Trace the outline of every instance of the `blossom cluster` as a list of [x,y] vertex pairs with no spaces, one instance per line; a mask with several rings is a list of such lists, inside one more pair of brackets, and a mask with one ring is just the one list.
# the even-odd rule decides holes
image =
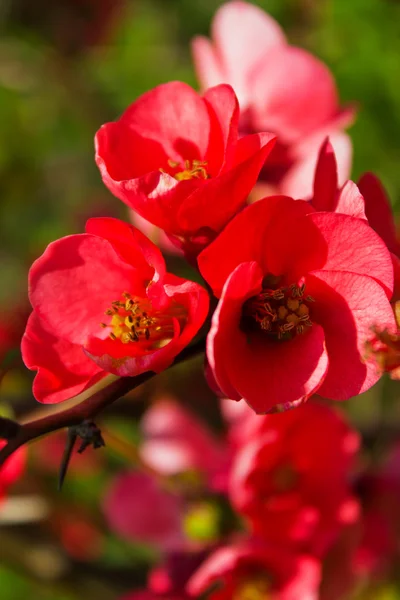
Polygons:
[[[58,403],[76,396],[111,375],[125,377],[166,370],[185,347],[204,332],[206,354],[205,375],[212,390],[232,406],[226,419],[227,439],[219,444],[178,406],[168,404],[161,415],[148,415],[149,438],[142,448],[147,465],[167,478],[194,469],[234,517],[227,534],[190,548],[186,540],[184,517],[189,502],[144,473],[121,474],[106,498],[105,511],[113,528],[121,534],[163,546],[165,563],[150,576],[148,590],[130,596],[131,600],[198,598],[207,592],[210,600],[240,600],[333,598],[333,583],[321,588],[321,566],[342,542],[354,557],[374,549],[351,534],[360,524],[360,506],[351,483],[359,436],[328,401],[345,401],[371,388],[386,369],[395,372],[400,363],[400,336],[392,303],[400,298],[400,249],[388,200],[378,177],[368,172],[356,183],[350,180],[351,142],[344,130],[355,117],[354,107],[340,107],[335,83],[327,67],[307,52],[288,44],[279,26],[257,7],[235,0],[222,5],[215,16],[211,40],[199,37],[192,42],[194,59],[202,93],[179,81],[159,85],[134,101],[117,121],[104,124],[95,135],[95,160],[105,186],[133,212],[133,224],[108,217],[90,218],[84,231],[52,242],[29,270],[29,296],[33,308],[22,342],[23,361],[36,373],[32,391],[39,402]],[[169,272],[162,251],[142,232],[160,228],[168,245],[180,253],[193,280]],[[175,570],[167,563],[176,554],[186,568]]]
[[161,562],[149,572],[147,589],[133,592],[122,600],[188,600],[204,597],[211,600],[320,599],[324,600],[347,599],[355,589],[369,589],[388,574],[398,558],[396,531],[398,524],[397,506],[400,497],[399,446],[393,447],[380,468],[361,466],[358,434],[334,407],[313,399],[295,410],[260,418],[242,402],[235,404],[226,399],[220,402],[226,430],[225,438],[217,437],[192,413],[172,397],[157,398],[142,418],[140,454],[145,471],[131,470],[118,474],[108,487],[103,503],[104,513],[111,529],[124,539],[156,546],[161,554]]

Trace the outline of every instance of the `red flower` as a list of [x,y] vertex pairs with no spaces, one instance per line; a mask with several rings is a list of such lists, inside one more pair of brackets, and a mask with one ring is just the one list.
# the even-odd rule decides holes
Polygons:
[[210,593],[206,596],[210,600],[231,600],[235,598],[258,600],[273,598],[285,600],[316,600],[320,577],[320,570],[318,562],[311,557],[293,555],[277,547],[259,543],[249,540],[239,544],[220,548],[207,559],[189,581],[187,587],[190,597],[198,598],[210,589]]
[[172,81],[146,93],[131,105],[118,121],[103,125],[96,135],[96,160],[104,182],[112,193],[150,222],[164,229],[178,246],[183,246],[188,254],[196,253],[216,235],[244,204],[276,139],[272,134],[260,133],[238,139],[239,107],[231,86],[221,85],[208,90],[202,98],[187,84]]
[[239,99],[242,117],[241,126],[244,131],[271,131],[277,134],[278,141],[260,178],[273,188],[273,193],[279,192],[304,198],[311,197],[313,175],[320,145],[326,136],[330,135],[339,159],[341,183],[346,180],[350,171],[352,150],[350,138],[342,131],[353,119],[353,109],[340,109],[335,82],[327,67],[305,50],[288,45],[283,32],[276,21],[258,7],[241,1],[232,1],[224,4],[216,13],[212,27],[212,41],[202,37],[196,38],[193,43],[194,60],[199,80],[204,88],[224,82],[232,85]]
[[[11,486],[19,479],[20,479],[25,469],[27,453],[26,451],[26,447],[22,447],[12,454],[0,471],[0,502],[5,496],[10,486]],[[7,443],[0,439],[0,450]]]
[[345,400],[370,388],[380,377],[374,361],[363,361],[364,345],[374,322],[393,330],[395,323],[389,300],[393,284],[393,269],[390,254],[379,236],[361,219],[334,213],[315,213],[309,203],[276,196],[264,199],[246,208],[230,223],[213,243],[200,254],[198,262],[201,273],[221,299],[214,314],[207,344],[207,357],[217,384],[224,395],[235,400],[243,398],[259,413],[267,412],[279,405],[286,407],[303,402],[315,391],[330,399]]
[[31,302],[34,310],[29,320],[22,344],[23,358],[27,367],[38,371],[34,384],[34,396],[42,402],[58,402],[77,394],[108,373],[123,376],[133,376],[149,370],[159,372],[169,366],[175,357],[192,339],[205,319],[208,309],[208,297],[206,291],[197,284],[166,273],[164,260],[159,250],[146,237],[133,227],[117,219],[99,218],[87,221],[86,234],[66,237],[51,244],[31,268],[29,281]]
[[246,425],[246,436],[238,450],[232,469],[230,492],[231,501],[236,509],[248,518],[254,534],[261,536],[273,544],[282,544],[297,551],[308,552],[322,556],[333,543],[343,524],[353,521],[358,515],[357,505],[351,496],[348,480],[354,456],[358,449],[358,436],[334,410],[321,404],[311,402],[295,410],[276,415],[261,417],[254,416]]

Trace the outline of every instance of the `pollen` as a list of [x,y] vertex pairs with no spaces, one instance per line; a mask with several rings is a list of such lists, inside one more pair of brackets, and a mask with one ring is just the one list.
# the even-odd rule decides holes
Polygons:
[[[183,164],[179,162],[168,160],[168,170],[169,174],[179,181],[190,180],[195,178],[200,179],[206,180],[210,178],[206,168],[207,166],[207,162],[194,159],[195,160],[185,160]],[[161,173],[166,171],[164,169],[160,169]]]
[[148,349],[165,346],[174,337],[174,319],[178,320],[179,324],[183,326],[187,316],[184,308],[177,304],[173,304],[164,312],[153,309],[150,301],[146,298],[140,298],[132,296],[127,292],[123,292],[120,300],[112,301],[110,307],[105,311],[105,315],[111,317],[108,323],[104,322],[99,324],[101,328],[109,330],[108,337],[113,341],[119,341],[125,344],[140,343]]
[[246,331],[261,331],[273,339],[284,340],[291,340],[294,336],[302,334],[312,326],[309,303],[313,303],[315,299],[310,296],[304,297],[305,289],[305,284],[293,284],[287,287],[278,287],[274,289],[264,288],[258,295],[251,298],[243,304],[241,327]]
[[268,593],[270,590],[270,583],[265,575],[259,575],[250,579],[246,579],[241,583],[239,585],[235,591],[233,596],[233,600],[266,600],[268,597]]

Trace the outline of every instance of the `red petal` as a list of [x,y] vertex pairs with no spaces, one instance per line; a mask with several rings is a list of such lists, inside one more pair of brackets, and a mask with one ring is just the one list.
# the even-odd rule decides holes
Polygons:
[[285,204],[294,202],[290,199],[280,196],[271,196],[246,208],[233,219],[218,236],[198,257],[198,265],[201,273],[207,282],[212,288],[216,296],[220,296],[225,282],[234,269],[242,262],[255,261],[261,262],[264,237],[269,224],[274,215],[284,211]]
[[119,300],[124,291],[140,296],[144,295],[145,278],[121,259],[108,241],[93,235],[82,234],[66,237],[50,244],[41,257],[37,259],[31,268],[29,281],[31,303],[38,315],[48,324],[55,336],[83,346],[89,336],[98,335],[102,338],[100,324],[104,319],[104,312],[109,308],[112,301]]
[[36,400],[45,403],[57,403],[77,395],[94,384],[107,374],[85,355],[82,347],[57,338],[49,331],[44,328],[43,324],[33,311],[29,319],[21,346],[22,356],[25,364],[30,370],[38,370],[33,385],[33,392]]
[[391,299],[391,303],[398,301],[400,298],[400,259],[395,254],[391,253],[392,263],[393,263],[394,281],[393,295]]
[[154,244],[138,229],[129,224],[118,219],[110,218],[92,218],[87,221],[86,226],[86,233],[96,235],[111,242],[113,247],[118,253],[124,261],[140,271],[143,278],[147,278],[151,285],[148,285],[147,296],[160,308],[166,304],[166,300],[163,288],[163,281],[166,271],[165,261],[159,248]]
[[371,328],[375,325],[391,330],[396,326],[392,309],[381,286],[371,278],[354,273],[318,271],[306,277],[306,290],[315,300],[312,306],[311,319],[322,325],[325,335],[326,346],[329,358],[329,369],[325,380],[318,392],[321,395],[334,400],[344,400],[369,389],[381,376],[375,362],[365,360],[365,343],[371,336]]
[[253,262],[248,262],[240,265],[233,271],[225,285],[224,290],[228,286],[228,282],[233,278],[233,281],[240,281],[240,285],[236,285],[235,289],[231,289],[229,295],[229,302],[224,302],[220,301],[212,317],[212,325],[207,338],[207,357],[210,369],[211,369],[217,385],[226,396],[233,400],[240,400],[242,396],[237,391],[231,383],[226,362],[224,359],[225,338],[227,331],[233,327],[232,332],[235,335],[240,323],[242,306],[246,299],[256,294],[260,291],[263,274],[257,263]]
[[325,247],[323,261],[316,256],[312,258],[310,254],[310,262],[306,261],[301,265],[296,266],[304,272],[322,268],[325,270],[338,271],[345,271],[374,278],[384,286],[390,297],[393,287],[393,268],[390,254],[381,239],[369,225],[363,220],[342,214],[326,213],[309,214],[305,219],[312,222],[317,228]]
[[180,230],[189,233],[193,233],[202,228],[209,228],[216,232],[220,231],[226,224],[243,206],[252,188],[255,184],[261,169],[268,155],[271,151],[275,143],[275,135],[263,133],[247,136],[238,142],[235,157],[235,165],[229,170],[223,173],[218,177],[207,181],[181,203],[176,219]]
[[338,188],[338,181],[336,160],[332,145],[327,138],[321,147],[315,172],[314,181],[314,189],[312,203],[314,208],[318,211],[330,211],[334,210],[336,193]]
[[373,173],[366,173],[359,179],[358,186],[364,198],[366,216],[370,225],[383,239],[391,252],[397,255],[400,255],[400,246],[397,238],[391,205],[384,188],[379,179]]
[[106,183],[113,193],[115,192],[111,187],[113,182],[121,182],[140,177],[149,172],[158,171],[160,167],[164,166],[169,158],[181,158],[174,152],[173,156],[169,156],[158,139],[147,138],[131,128],[128,123],[120,120],[115,122],[106,123],[97,132],[95,138],[96,162]]
[[126,110],[119,121],[125,125],[133,129],[143,138],[153,140],[161,144],[166,155],[173,160],[178,158],[189,159],[200,159],[204,157],[208,148],[210,132],[210,121],[206,105],[203,100],[193,88],[186,84],[178,81],[174,81],[160,85],[145,93]]
[[151,278],[154,270],[158,271],[165,272],[165,265],[164,260],[160,251],[147,237],[136,228],[129,224],[116,218],[99,217],[97,218],[91,218],[87,221],[85,229],[87,233],[108,240],[124,261],[136,268],[146,271],[146,267]]
[[[211,124],[211,137],[208,151],[205,157],[207,164],[207,172],[213,174],[208,165],[219,164],[219,168],[224,162],[228,164],[232,163],[234,151],[238,136],[239,110],[239,105],[235,94],[231,86],[222,83],[221,85],[208,89],[204,96],[205,101],[212,111]],[[218,144],[218,137],[221,142]],[[214,174],[218,175],[218,171]]]
[[361,194],[359,189],[355,183],[349,180],[345,184],[339,192],[336,203],[335,212],[363,219],[366,219],[365,210],[365,204],[363,196]]

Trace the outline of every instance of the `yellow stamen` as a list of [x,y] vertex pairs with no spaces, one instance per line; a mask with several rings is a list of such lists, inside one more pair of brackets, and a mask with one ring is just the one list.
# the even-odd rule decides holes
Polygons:
[[239,585],[235,591],[233,596],[233,600],[268,600],[268,594],[270,587],[268,579],[263,575],[262,575],[245,581]]
[[[189,160],[184,160],[184,168],[175,172],[170,173],[173,177],[179,181],[189,180],[194,178],[207,180],[210,176],[206,170],[207,162],[195,159],[191,161]],[[174,161],[168,159],[168,164],[170,168],[174,171],[181,168],[181,163]],[[159,170],[162,172],[165,172],[164,168]]]
[[111,307],[105,311],[105,314],[111,318],[109,323],[100,323],[100,327],[105,328],[110,328],[109,338],[114,341],[118,340],[124,344],[135,343],[141,342],[145,344],[147,348],[157,348],[167,344],[172,339],[174,332],[174,327],[173,318],[175,318],[183,325],[186,319],[186,312],[183,306],[173,304],[165,314],[153,309],[150,301],[146,298],[133,298],[125,291],[122,295],[124,302],[118,300],[111,302]]

